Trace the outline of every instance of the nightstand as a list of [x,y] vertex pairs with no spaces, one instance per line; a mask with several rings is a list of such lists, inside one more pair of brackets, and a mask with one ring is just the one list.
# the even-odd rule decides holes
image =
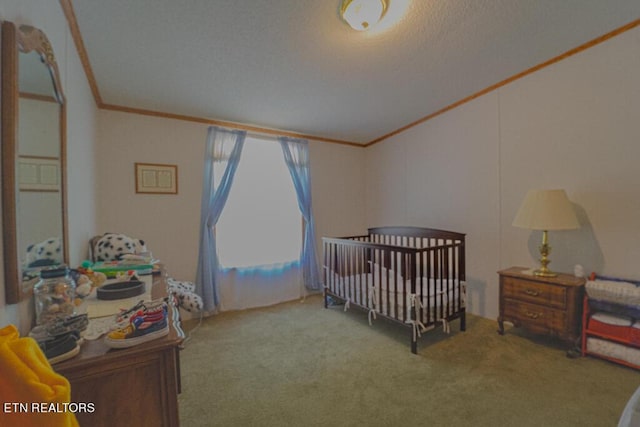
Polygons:
[[533,270],[522,267],[513,267],[508,269],[499,271],[499,302],[498,333],[504,335],[504,321],[511,322],[515,326],[521,326],[530,331],[536,333],[555,336],[575,344],[580,336],[581,316],[581,302],[583,297],[585,280],[571,275],[559,273],[556,277],[541,277],[533,275]]

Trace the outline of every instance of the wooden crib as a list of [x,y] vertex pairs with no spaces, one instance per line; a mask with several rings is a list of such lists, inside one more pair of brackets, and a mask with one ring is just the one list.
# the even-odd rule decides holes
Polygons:
[[324,290],[324,304],[327,309],[329,297],[345,303],[345,311],[352,305],[368,311],[369,322],[380,317],[387,319],[411,329],[411,352],[417,354],[417,340],[421,333],[440,324],[448,331],[450,321],[460,318],[460,331],[465,331],[465,234],[433,229],[414,227],[380,227],[368,229],[368,235],[339,238],[323,238]]

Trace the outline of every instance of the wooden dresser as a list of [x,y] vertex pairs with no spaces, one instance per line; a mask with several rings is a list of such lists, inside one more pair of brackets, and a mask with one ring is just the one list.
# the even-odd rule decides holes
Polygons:
[[508,269],[499,271],[499,315],[498,319],[499,333],[504,334],[504,322],[510,322],[517,326],[521,326],[532,332],[555,336],[573,343],[580,337],[581,311],[585,280],[571,275],[559,273],[557,277],[546,278],[533,275],[532,270],[521,267],[513,267]]
[[[171,326],[169,335],[138,346],[125,349],[111,349],[105,345],[102,338],[94,341],[85,340],[81,347],[81,353],[72,359],[53,365],[54,369],[71,381],[71,402],[92,402],[96,410],[92,413],[76,413],[80,426],[163,426],[167,427],[179,425],[177,397],[180,389],[179,349],[184,336],[180,326],[177,308],[170,307],[169,319]],[[166,295],[166,283],[162,275],[153,278],[152,298],[158,298]]]

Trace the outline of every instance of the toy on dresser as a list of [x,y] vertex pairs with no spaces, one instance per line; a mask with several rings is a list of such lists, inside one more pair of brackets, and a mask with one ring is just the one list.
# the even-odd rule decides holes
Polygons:
[[125,254],[138,254],[145,253],[147,249],[144,241],[140,239],[130,237],[123,234],[110,233],[106,233],[99,237],[95,243],[95,246],[91,248],[92,254],[94,261],[101,261],[103,262],[121,260]]
[[178,306],[190,312],[199,312],[202,310],[203,306],[202,298],[195,292],[195,284],[187,281],[178,281],[172,278],[167,278],[167,289],[168,293],[176,298],[176,302]]
[[592,273],[585,286],[586,292],[584,305],[583,322],[582,353],[600,357],[635,368],[640,369],[640,282],[629,280],[598,276]]

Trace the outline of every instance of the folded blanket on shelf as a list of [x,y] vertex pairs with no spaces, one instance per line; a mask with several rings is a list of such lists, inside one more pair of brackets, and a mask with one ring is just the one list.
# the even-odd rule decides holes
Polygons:
[[605,324],[616,326],[630,327],[632,324],[632,318],[625,316],[620,316],[602,312],[597,312],[591,316],[591,318]]
[[590,299],[604,301],[631,306],[640,305],[640,287],[634,283],[623,281],[595,279],[597,280],[588,280],[585,287],[586,292]]
[[587,340],[587,350],[591,353],[613,358],[627,362],[640,367],[640,349],[610,341],[589,337]]

